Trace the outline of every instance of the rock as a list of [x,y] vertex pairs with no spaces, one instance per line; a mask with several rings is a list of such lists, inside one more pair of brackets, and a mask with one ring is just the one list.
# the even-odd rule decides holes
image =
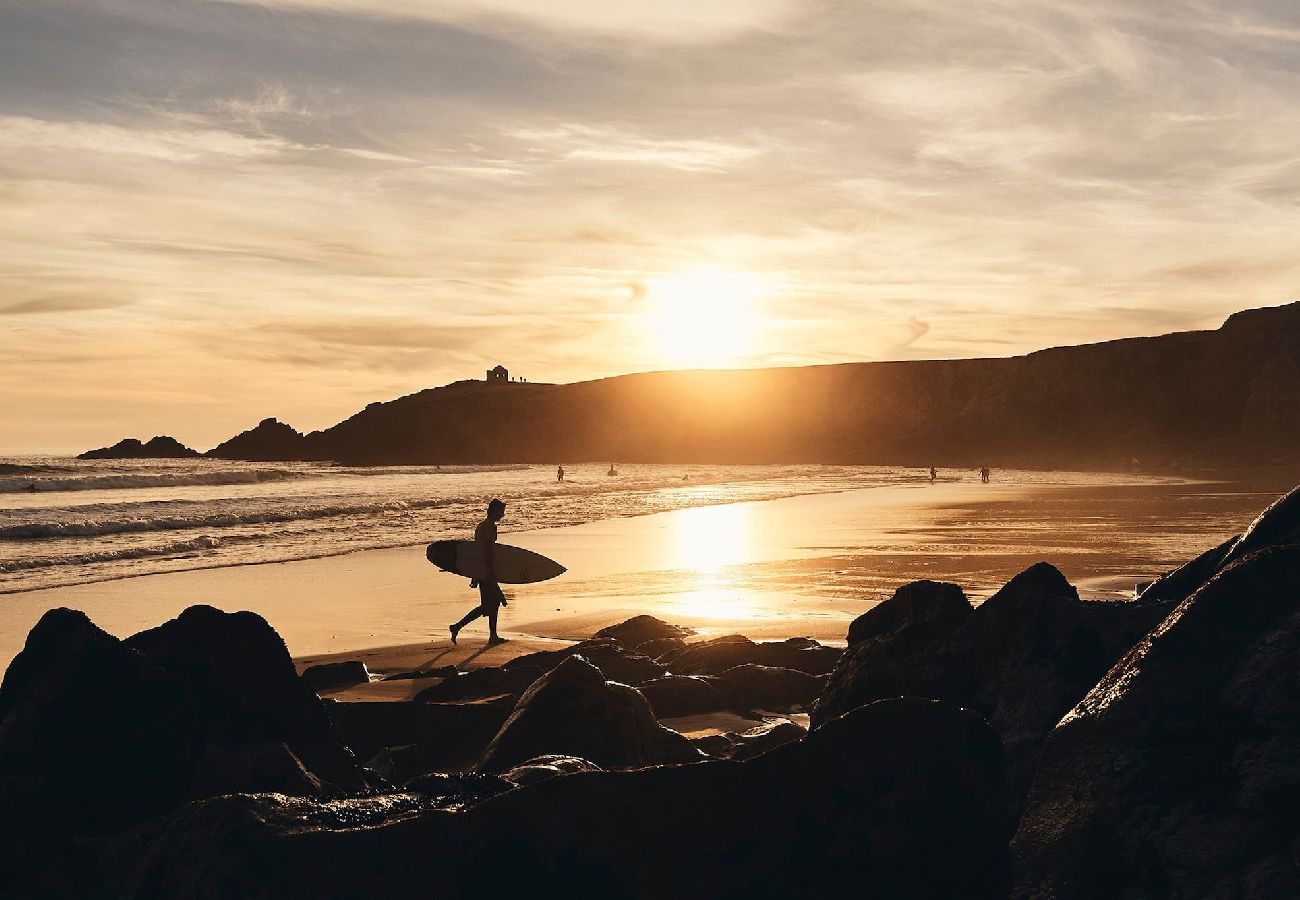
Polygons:
[[227,613],[209,606],[192,606],[170,622],[127,638],[126,645],[144,654],[187,687],[195,699],[206,738],[216,745],[232,749],[240,744],[282,740],[316,777],[342,790],[359,790],[366,786],[356,759],[342,742],[327,713],[325,705],[299,677],[283,641],[262,617],[252,612]]
[[540,755],[561,754],[583,758],[604,768],[631,768],[699,760],[700,756],[681,735],[659,724],[646,698],[633,688],[604,680],[598,668],[573,655],[535,683],[521,697],[505,723],[487,747],[478,769],[497,774]]
[[[186,807],[160,828],[128,873],[125,895],[140,900],[175,896],[312,897],[400,896],[479,897],[526,896],[545,884],[572,896],[635,900],[669,897],[752,897],[1005,898],[1009,821],[1006,817],[999,739],[977,715],[940,703],[904,698],[876,703],[749,761],[661,767],[631,772],[583,772],[508,791],[454,815],[439,811],[384,811],[374,800],[355,804],[287,801],[274,795],[222,798]],[[582,663],[571,659],[546,678]]]
[[410,680],[419,680],[431,678],[454,678],[459,675],[459,671],[455,665],[450,665],[427,669],[418,669],[405,672],[393,673],[385,676],[380,680],[387,681]]
[[714,683],[713,679],[699,676],[682,676],[670,675],[637,685],[637,690],[641,692],[649,702],[656,716],[661,719],[693,715],[725,709],[729,706],[729,699]]
[[275,792],[292,796],[316,796],[323,792],[322,781],[312,774],[283,742],[267,741],[242,744],[230,750],[207,743],[197,762],[189,790],[189,799],[199,799],[233,793]]
[[579,642],[569,647],[551,651],[541,651],[521,656],[507,662],[502,666],[507,669],[518,667],[536,667],[548,672],[571,656],[579,655],[599,669],[607,680],[633,685],[663,676],[666,672],[665,668],[647,657],[625,650],[618,642],[608,638],[598,638]]
[[972,612],[972,607],[960,587],[954,584],[922,580],[909,583],[898,588],[891,597],[855,619],[850,625],[847,636],[849,648],[867,640],[883,638],[906,640],[913,646],[924,646],[956,630]]
[[520,695],[540,677],[545,674],[545,670],[535,665],[520,664],[507,667],[486,667],[463,673],[420,691],[413,698],[421,702],[460,702],[477,700],[505,695],[516,697]]
[[303,435],[288,425],[280,422],[274,418],[268,418],[263,420],[254,428],[236,435],[206,453],[208,457],[254,461],[269,461],[296,460],[312,458]]
[[1279,498],[1260,514],[1242,535],[1230,539],[1159,579],[1141,593],[1140,599],[1147,601],[1165,601],[1176,604],[1188,597],[1217,573],[1250,554],[1267,547],[1287,545],[1300,542],[1300,488],[1296,488]]
[[797,670],[752,664],[744,664],[730,669],[710,679],[722,692],[730,708],[744,711],[757,709],[786,710],[812,703],[818,696],[826,680],[825,676],[814,676]]
[[1048,738],[1014,844],[1017,896],[1088,897],[1099,896],[1300,897],[1300,876],[1293,857],[1300,835],[1293,809],[1300,783],[1300,545],[1267,548],[1234,561],[1189,598],[1121,660],[1056,727]]
[[786,720],[776,720],[739,733],[731,733],[727,735],[733,746],[728,758],[739,761],[754,758],[793,741],[801,740],[808,734],[808,730],[796,723]]
[[741,635],[729,635],[710,640],[689,644],[679,651],[665,655],[659,661],[675,675],[715,675],[739,665],[756,664],[797,670],[813,674],[829,673],[841,655],[841,651],[823,646],[806,638],[796,638],[781,642],[756,643]]
[[675,637],[669,637],[646,641],[633,649],[636,653],[658,661],[661,656],[684,648],[687,644],[683,639]]
[[78,455],[77,459],[134,459],[157,458],[192,458],[200,456],[199,452],[184,445],[170,436],[157,436],[144,443],[134,438],[127,438],[110,447],[91,450]]
[[442,809],[456,809],[471,806],[504,792],[516,788],[514,784],[499,776],[473,772],[452,773],[432,773],[410,780],[405,786],[405,790],[419,793],[436,800]]
[[969,615],[956,631],[927,645],[909,640],[906,626],[896,641],[885,635],[863,640],[848,651],[812,710],[813,727],[856,706],[889,696],[907,695],[937,699],[973,708],[984,714],[1002,737],[1008,757],[1012,806],[1017,809],[1028,789],[1040,747],[1053,726],[1131,646],[1159,622],[1170,609],[1165,603],[1125,602],[1084,602],[1056,568],[1041,562],[1018,575]]
[[330,706],[330,714],[343,740],[360,759],[371,759],[386,748],[414,746],[404,757],[404,776],[398,783],[420,774],[436,771],[457,771],[472,768],[514,707],[514,702],[507,697],[496,700],[460,703],[428,703],[416,701],[374,702],[339,702]]
[[596,772],[603,771],[600,767],[580,758],[561,755],[549,755],[535,758],[506,772],[502,777],[513,784],[524,786],[537,783],[557,776],[585,772]]
[[347,661],[311,666],[302,672],[301,677],[311,690],[317,693],[339,690],[360,684],[370,683],[370,674],[364,662],[360,661]]
[[0,774],[40,785],[40,805],[70,818],[50,825],[82,834],[109,831],[176,808],[186,797],[204,740],[193,698],[181,682],[150,659],[95,626],[83,612],[55,608],[44,614],[29,634],[23,649],[12,661],[0,686]]
[[639,615],[628,619],[617,625],[607,627],[597,631],[594,637],[612,639],[628,650],[639,650],[639,646],[653,640],[684,637],[696,633],[691,629],[667,623],[650,615]]

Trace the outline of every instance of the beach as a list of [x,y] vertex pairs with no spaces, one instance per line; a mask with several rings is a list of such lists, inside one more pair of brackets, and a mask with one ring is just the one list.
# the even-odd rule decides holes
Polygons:
[[[574,641],[632,615],[647,613],[693,628],[703,637],[740,632],[756,639],[804,636],[842,645],[847,624],[907,581],[924,578],[957,582],[976,603],[1019,571],[1043,559],[1056,564],[1086,598],[1130,597],[1133,588],[1242,529],[1276,493],[1276,479],[1244,482],[1093,476],[1073,485],[1020,479],[982,484],[969,472],[964,479],[894,484],[750,502],[724,503],[533,530],[517,515],[501,539],[552,556],[569,569],[555,581],[508,590],[514,601],[501,612],[501,633],[513,642],[469,662],[487,666],[556,641]],[[181,571],[9,594],[0,599],[0,658],[7,664],[43,611],[60,605],[83,610],[104,629],[121,638],[163,622],[194,603],[258,612],[274,626],[303,665],[329,658],[356,658],[363,650],[373,672],[396,671],[450,648],[446,627],[477,602],[465,579],[438,572],[424,560],[423,544],[312,559]],[[461,663],[480,648],[486,632],[480,621],[462,632],[460,648],[439,664]]]

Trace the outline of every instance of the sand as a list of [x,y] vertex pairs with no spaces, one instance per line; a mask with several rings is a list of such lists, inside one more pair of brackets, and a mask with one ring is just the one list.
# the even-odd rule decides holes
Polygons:
[[[684,510],[547,530],[514,530],[502,539],[549,555],[568,565],[569,573],[549,583],[515,588],[511,605],[501,611],[500,631],[512,642],[480,654],[486,633],[481,620],[462,631],[461,647],[451,650],[445,627],[477,602],[465,579],[438,572],[424,560],[423,546],[356,553],[320,559],[155,575],[0,596],[0,662],[6,666],[39,616],[51,606],[79,607],[107,631],[122,637],[155,625],[198,602],[229,610],[252,609],[268,619],[303,665],[324,657],[364,659],[379,675],[434,665],[496,665],[514,655],[589,636],[600,628],[644,611],[697,629],[702,637],[739,632],[757,639],[805,636],[842,645],[847,623],[907,581],[924,576],[958,582],[978,601],[1018,571],[1041,559],[1050,560],[1090,596],[1117,596],[1240,529],[1274,497],[1276,489],[1213,484],[1051,486],[977,481],[905,485]],[[395,700],[412,686],[385,687]]]

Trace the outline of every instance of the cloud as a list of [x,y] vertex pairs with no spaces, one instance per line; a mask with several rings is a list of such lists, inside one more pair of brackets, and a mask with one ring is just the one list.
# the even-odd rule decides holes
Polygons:
[[712,0],[706,4],[693,0],[659,0],[653,4],[629,0],[544,0],[426,0],[417,4],[395,0],[229,0],[242,3],[258,2],[266,6],[378,18],[416,19],[472,25],[513,21],[551,30],[676,43],[706,43],[733,38],[751,30],[775,28],[801,7],[790,0]]

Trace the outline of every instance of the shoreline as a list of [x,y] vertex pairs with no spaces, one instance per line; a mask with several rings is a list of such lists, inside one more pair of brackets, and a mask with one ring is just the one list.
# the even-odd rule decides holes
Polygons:
[[[958,582],[977,601],[1017,572],[1042,559],[1058,564],[1077,585],[1109,580],[1094,596],[1119,596],[1116,584],[1131,584],[1213,545],[1254,517],[1264,493],[1241,485],[1180,483],[1069,486],[955,481],[884,486],[628,516],[551,529],[513,531],[502,538],[561,560],[571,571],[560,579],[517,589],[517,601],[502,611],[501,630],[506,636],[574,640],[631,615],[647,612],[715,636],[736,631],[758,638],[803,635],[827,641],[842,641],[846,623],[908,581],[926,577]],[[304,560],[201,569],[22,592],[0,599],[0,658],[10,659],[40,614],[54,605],[79,607],[111,633],[124,637],[200,603],[259,612],[283,635],[293,656],[302,658],[379,648],[431,646],[446,639],[445,628],[475,602],[464,580],[436,572],[411,545]],[[1168,524],[1159,534],[1145,525],[1154,515]],[[474,623],[461,640],[473,643],[481,638]]]

